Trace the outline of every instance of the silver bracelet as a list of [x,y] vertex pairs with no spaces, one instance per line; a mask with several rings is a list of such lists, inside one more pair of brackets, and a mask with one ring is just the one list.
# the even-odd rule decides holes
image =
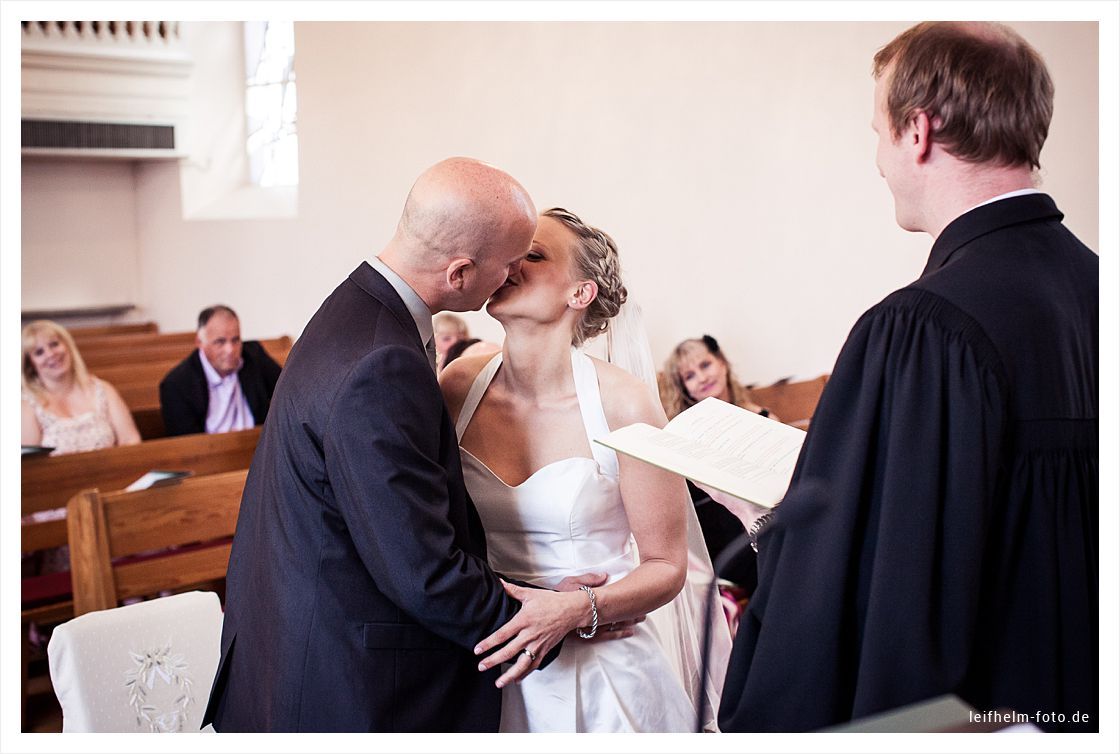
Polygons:
[[758,537],[761,532],[773,517],[773,509],[765,513],[753,522],[747,532],[751,548],[756,553],[758,553]]
[[592,639],[596,634],[598,626],[598,615],[597,610],[596,597],[592,589],[585,585],[581,585],[580,589],[588,595],[591,605],[592,616],[591,623],[591,628],[590,632],[584,632],[582,628],[577,627],[576,631],[578,636],[583,639]]

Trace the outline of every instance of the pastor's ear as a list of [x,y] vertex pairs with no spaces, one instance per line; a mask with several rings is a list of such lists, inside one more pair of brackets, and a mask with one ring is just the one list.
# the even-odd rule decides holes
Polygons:
[[462,291],[465,285],[465,278],[469,269],[474,265],[473,261],[467,258],[456,258],[450,262],[445,272],[447,285],[453,290],[458,291]]
[[597,283],[591,280],[580,281],[575,290],[569,297],[568,304],[570,308],[578,310],[586,309],[594,300],[597,296],[598,290]]

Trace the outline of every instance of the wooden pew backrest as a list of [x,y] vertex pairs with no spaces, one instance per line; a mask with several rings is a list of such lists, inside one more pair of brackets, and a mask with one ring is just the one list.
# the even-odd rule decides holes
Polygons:
[[[195,347],[195,333],[178,333],[158,335],[141,335],[129,337],[104,338],[79,349],[88,369],[98,375],[104,368],[138,365],[153,362],[169,362],[172,366],[191,354]],[[281,364],[291,346],[291,339],[288,335],[275,338],[260,340],[262,347]],[[282,354],[284,358],[277,358],[277,354]]]
[[[61,456],[28,458],[21,462],[21,501],[22,515],[64,507],[69,499],[83,489],[98,488],[107,491],[123,489],[151,469],[189,470],[198,476],[248,468],[260,436],[261,427],[251,429],[230,433],[188,435],[145,442],[139,444]],[[23,527],[23,551],[66,544],[65,536],[47,542],[26,523]],[[39,545],[29,549],[28,544]]]
[[116,606],[120,600],[154,594],[163,590],[177,591],[225,577],[231,540],[235,530],[247,469],[185,479],[179,484],[129,493],[123,492],[103,494],[95,490],[83,490],[70,500],[67,511],[75,615]]
[[85,342],[104,337],[116,337],[143,334],[153,334],[158,333],[158,327],[155,322],[141,322],[137,323],[126,323],[110,325],[69,328],[69,332],[80,348]]
[[[192,470],[197,476],[244,469],[249,466],[260,435],[260,427],[238,432],[210,435],[190,435],[90,452],[53,457],[28,458],[21,462],[22,515],[66,507],[69,500],[83,489],[94,487],[107,491],[120,490],[152,469]],[[22,621],[50,622],[67,619],[74,616],[69,574],[64,572],[30,577],[22,582]],[[68,525],[65,518],[24,522],[21,526],[21,551],[29,554],[68,544]]]
[[828,375],[822,375],[814,379],[796,382],[780,382],[769,386],[749,388],[751,399],[756,403],[769,409],[783,422],[797,426],[807,426],[812,417],[819,399],[828,380]]

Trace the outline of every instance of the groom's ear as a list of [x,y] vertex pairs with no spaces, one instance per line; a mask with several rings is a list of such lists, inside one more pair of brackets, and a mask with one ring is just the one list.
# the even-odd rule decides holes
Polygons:
[[573,309],[580,310],[587,308],[594,300],[597,296],[598,290],[597,283],[591,280],[580,281],[573,293],[569,296],[568,303],[569,307]]
[[467,270],[473,266],[473,261],[467,258],[458,258],[451,261],[445,272],[447,285],[453,290],[461,292],[465,286]]

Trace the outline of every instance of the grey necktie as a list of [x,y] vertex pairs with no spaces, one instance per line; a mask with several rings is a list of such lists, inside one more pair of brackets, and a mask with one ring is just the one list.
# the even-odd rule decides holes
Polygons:
[[434,344],[434,334],[433,337],[429,339],[425,345],[425,350],[431,367],[434,373],[436,370],[436,350]]

